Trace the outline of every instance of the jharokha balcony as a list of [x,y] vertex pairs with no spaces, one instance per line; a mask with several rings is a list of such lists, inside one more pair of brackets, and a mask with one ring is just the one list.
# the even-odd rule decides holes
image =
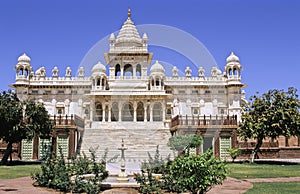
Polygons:
[[177,131],[177,129],[183,128],[204,129],[212,128],[217,129],[217,128],[222,129],[235,129],[238,127],[237,116],[238,115],[228,116],[230,115],[225,116],[221,115],[222,116],[215,115],[217,116],[208,115],[210,116],[202,115],[204,116],[197,115],[199,116],[190,116],[186,115],[184,116],[182,115],[178,115],[171,119],[171,126],[170,131],[172,132]]

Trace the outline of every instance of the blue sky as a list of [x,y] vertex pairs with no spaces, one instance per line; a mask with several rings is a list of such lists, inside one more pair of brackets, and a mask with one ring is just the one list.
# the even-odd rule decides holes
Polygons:
[[[57,65],[62,76],[67,66],[73,68],[73,75],[88,51],[100,40],[111,33],[120,29],[127,16],[127,8],[130,7],[132,11],[132,19],[136,25],[149,24],[161,24],[175,27],[189,33],[203,43],[208,50],[212,54],[218,65],[223,72],[227,56],[233,51],[239,56],[243,69],[242,74],[243,82],[249,86],[245,90],[248,97],[258,91],[262,93],[270,89],[286,89],[291,86],[299,89],[300,81],[300,2],[295,0],[286,1],[282,0],[248,1],[235,0],[177,1],[166,0],[162,1],[157,0],[147,1],[101,1],[97,0],[81,1],[68,0],[36,1],[32,0],[21,1],[0,1],[0,57],[1,63],[0,90],[7,90],[9,84],[14,82],[15,76],[14,66],[17,62],[17,57],[25,52],[31,57],[31,64],[35,70],[42,66],[46,67],[48,77],[53,67]],[[184,68],[192,63],[180,55],[171,51],[159,51],[156,47],[148,48],[154,52],[154,59],[165,61],[180,68]]]

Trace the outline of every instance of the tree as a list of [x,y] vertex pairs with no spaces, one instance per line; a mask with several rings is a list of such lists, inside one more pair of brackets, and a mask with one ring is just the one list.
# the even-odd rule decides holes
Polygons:
[[261,146],[264,139],[269,137],[270,138],[275,139],[280,136],[284,136],[288,138],[292,136],[300,135],[300,113],[299,115],[300,102],[298,98],[297,91],[295,88],[289,88],[286,92],[282,90],[270,90],[266,93],[261,96],[255,95],[250,98],[250,105],[246,107],[245,111],[242,115],[242,122],[239,127],[238,132],[239,136],[246,140],[254,137],[257,141],[252,154],[251,162],[257,157],[257,153]]
[[0,95],[0,138],[7,143],[7,147],[4,153],[1,163],[6,164],[9,156],[11,159],[12,148],[12,144],[20,142],[24,139],[31,140],[35,135],[40,136],[49,136],[53,126],[52,120],[50,118],[48,113],[43,104],[39,103],[36,103],[32,100],[20,101],[15,93],[11,91],[3,91]]
[[203,141],[202,142],[202,137],[196,134],[185,134],[183,135],[179,135],[173,136],[169,139],[168,144],[168,146],[172,149],[177,151],[180,152],[187,150],[189,155],[189,152],[190,148],[196,148],[201,145]]

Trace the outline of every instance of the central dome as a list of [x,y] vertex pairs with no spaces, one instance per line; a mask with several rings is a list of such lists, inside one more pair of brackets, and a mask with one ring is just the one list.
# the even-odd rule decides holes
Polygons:
[[116,46],[120,45],[123,46],[142,46],[142,40],[133,21],[130,18],[131,13],[130,12],[130,8],[128,11],[128,17],[126,21],[124,23],[116,39]]

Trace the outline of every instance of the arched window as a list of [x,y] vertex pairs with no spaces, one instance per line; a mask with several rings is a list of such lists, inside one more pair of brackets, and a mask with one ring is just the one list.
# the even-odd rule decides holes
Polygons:
[[123,105],[122,114],[122,121],[133,121],[133,113],[134,115],[133,111],[134,113],[133,107],[131,103],[126,103]]
[[229,76],[233,75],[232,74],[232,70],[233,69],[229,68],[228,73]]
[[233,68],[233,74],[234,76],[238,76],[238,70],[235,68]]
[[100,86],[100,78],[96,78],[97,80],[97,84],[95,85]]
[[96,103],[96,109],[95,114],[96,112],[95,117],[95,121],[102,121],[103,115],[102,116],[103,112],[102,104],[98,103],[97,105]]
[[102,86],[105,86],[105,78],[102,78]]
[[19,71],[19,75],[23,75],[23,68],[20,68]]
[[162,121],[162,110],[161,105],[160,103],[156,103],[155,105],[154,103],[153,110],[153,121]]
[[109,109],[108,106],[105,106],[105,121],[109,121],[108,120]]
[[139,64],[137,64],[136,69],[136,76],[141,76],[141,65]]
[[150,106],[148,104],[147,109],[147,121],[150,121]]
[[118,103],[113,103],[111,113],[112,113],[111,117],[111,121],[118,121],[119,119],[119,110]]
[[144,121],[144,106],[142,102],[139,102],[137,106],[137,121]]
[[155,82],[156,84],[154,85],[159,86],[160,84],[160,79],[158,78],[157,77]]
[[118,63],[115,67],[115,76],[121,76],[121,69],[119,64]]
[[133,74],[133,69],[131,64],[126,64],[124,67],[124,76],[132,76]]

